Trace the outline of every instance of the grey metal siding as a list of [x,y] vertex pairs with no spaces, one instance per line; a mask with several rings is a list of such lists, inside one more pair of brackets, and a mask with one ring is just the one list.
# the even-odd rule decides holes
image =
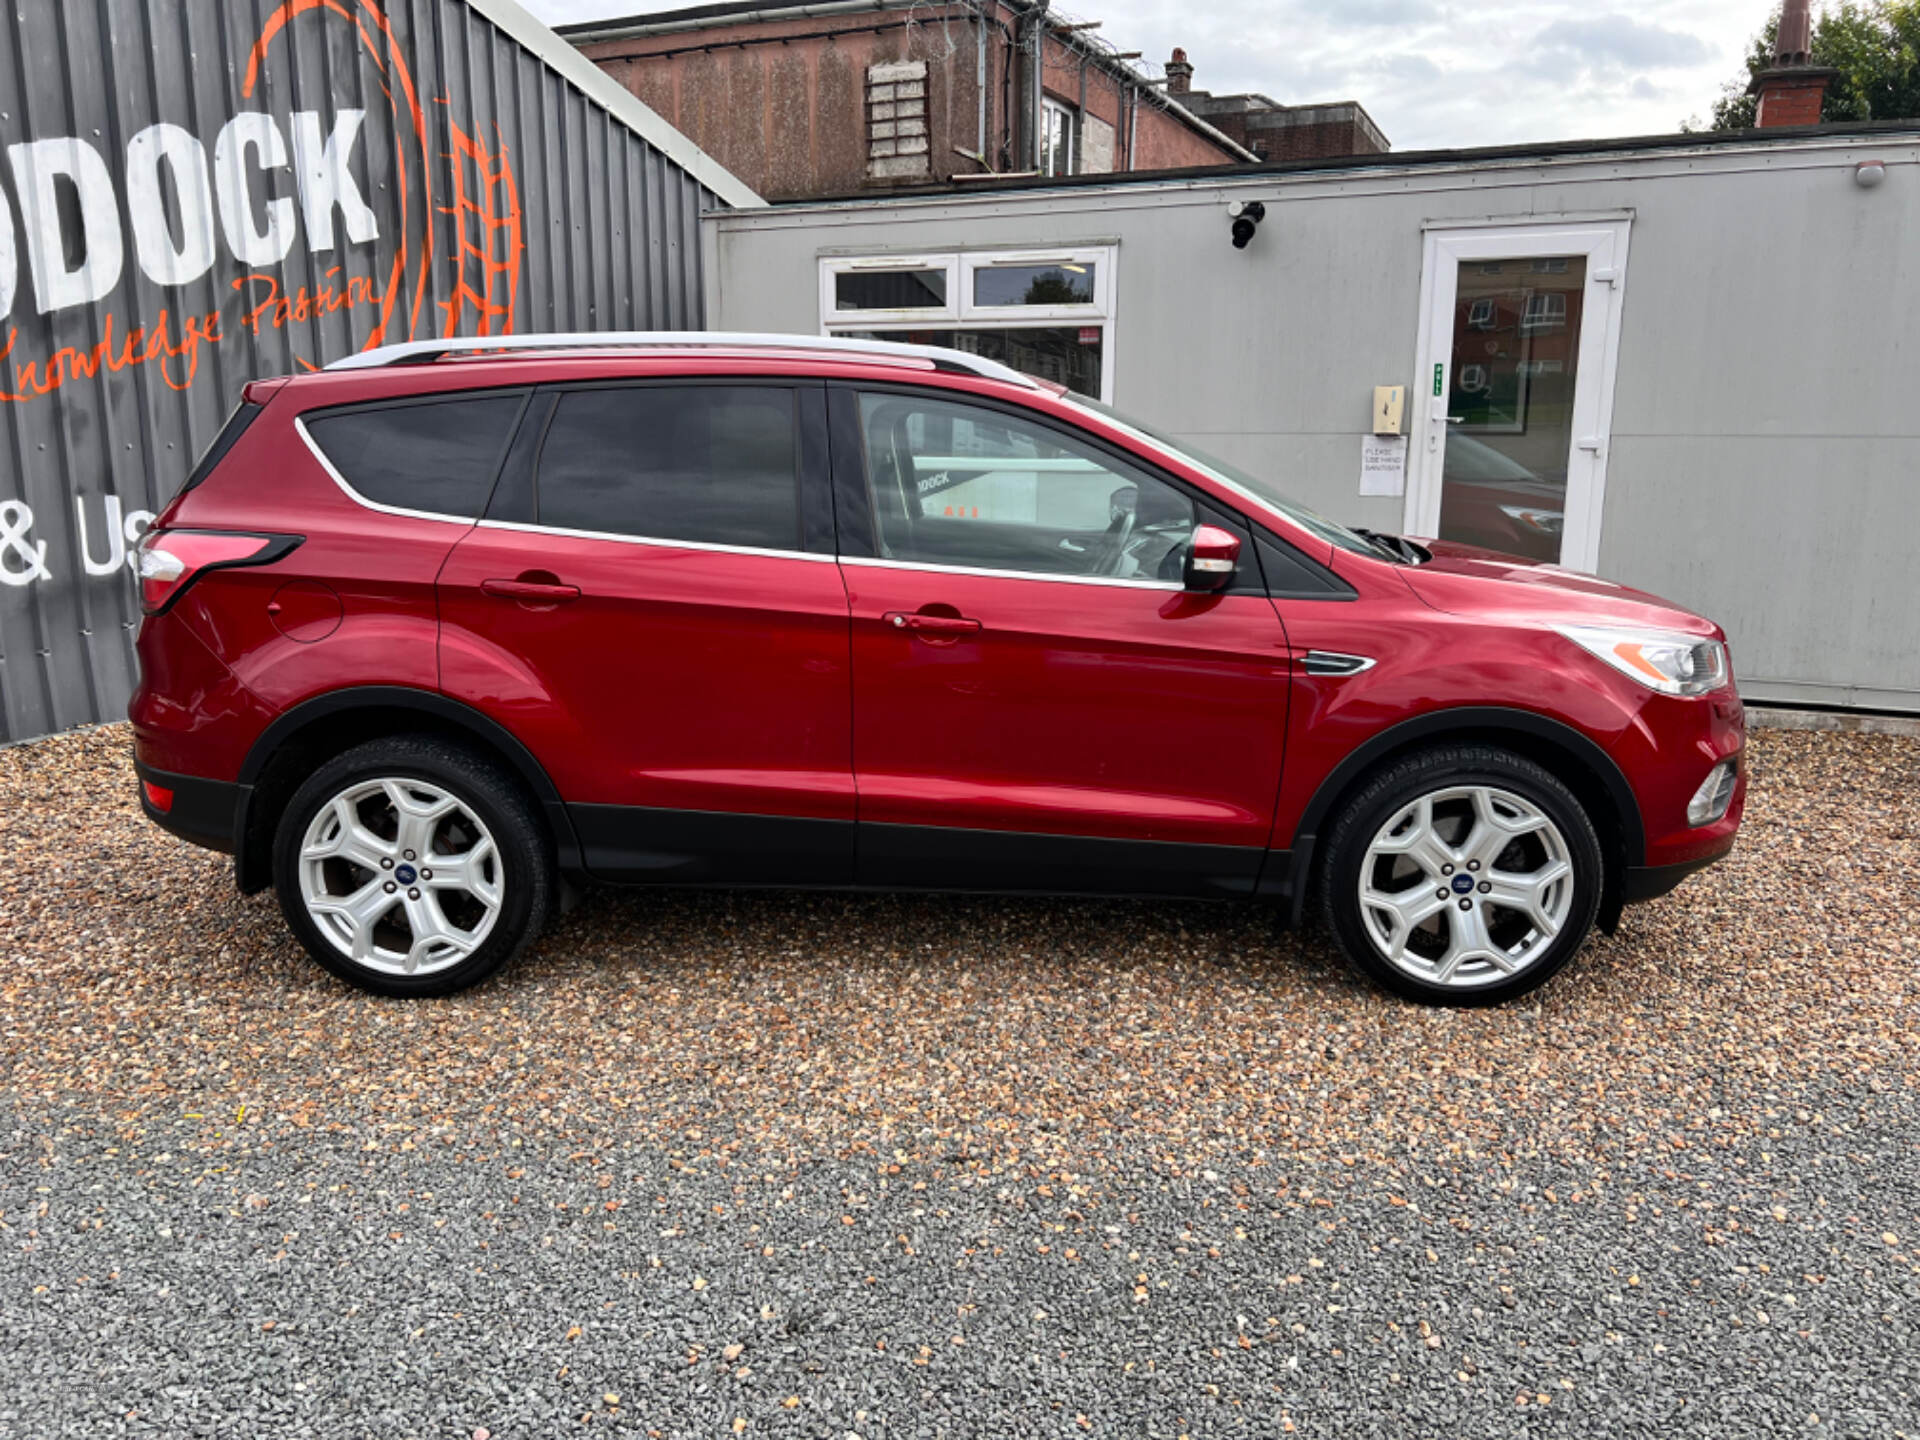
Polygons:
[[[1388,531],[1406,527],[1403,500],[1357,495],[1357,453],[1374,385],[1413,383],[1425,228],[1436,223],[1632,216],[1599,558],[1602,575],[1664,595],[1725,625],[1743,692],[1753,699],[1920,711],[1920,565],[1913,540],[1920,495],[1920,360],[1912,320],[1920,311],[1920,134],[1905,132],[1862,137],[1816,135],[1701,150],[1675,145],[1633,154],[1471,161],[1423,169],[1368,168],[740,211],[709,219],[714,327],[819,332],[819,259],[832,254],[1117,245],[1113,389],[1117,405],[1248,468],[1331,517]],[[1253,248],[1232,251],[1224,206],[1234,198],[1265,200],[1268,216]],[[1871,157],[1887,163],[1886,183],[1871,191],[1854,185],[1854,165]]]
[[[386,295],[398,289],[383,338],[541,330],[700,328],[704,323],[700,213],[724,202],[705,184],[484,13],[506,7],[456,0],[95,0],[10,6],[0,28],[0,298],[12,297],[0,323],[0,677],[0,742],[121,715],[135,678],[136,595],[124,554],[145,520],[166,502],[250,379],[324,364],[370,342]],[[294,150],[302,123],[325,142],[348,110],[364,111],[334,188],[362,196],[378,234],[356,241],[348,230],[352,200],[329,207],[334,244],[323,250],[305,208],[329,187],[303,174]],[[242,112],[266,115],[287,153],[284,167],[254,147],[223,169],[216,158],[220,134]],[[283,258],[242,260],[219,202],[234,196],[234,222],[254,236],[291,217],[292,241]],[[130,159],[129,143],[158,123],[178,127],[176,160]],[[211,237],[211,266],[169,284],[165,252],[186,255],[178,274],[195,269]],[[213,338],[188,341],[189,322]]]

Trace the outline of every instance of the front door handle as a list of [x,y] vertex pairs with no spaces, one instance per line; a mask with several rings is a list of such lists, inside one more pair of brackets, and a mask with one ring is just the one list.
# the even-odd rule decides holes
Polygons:
[[883,618],[889,625],[931,637],[951,638],[980,631],[982,627],[980,620],[954,615],[932,614],[896,611],[887,613]]
[[490,596],[529,603],[549,605],[568,602],[578,599],[581,593],[579,587],[570,584],[520,579],[488,579],[481,583],[481,591]]

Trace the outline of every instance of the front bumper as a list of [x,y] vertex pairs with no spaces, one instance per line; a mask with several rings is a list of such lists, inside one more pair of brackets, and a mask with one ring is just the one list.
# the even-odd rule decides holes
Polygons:
[[[156,770],[136,760],[134,768],[141,783],[140,804],[147,817],[165,830],[193,844],[225,853],[235,853],[239,822],[252,787]],[[150,783],[172,793],[172,802],[164,811],[156,807],[149,798],[145,787]]]
[[1735,835],[1729,832],[1712,852],[1682,862],[1626,868],[1621,893],[1623,903],[1631,904],[1657,899],[1671,892],[1692,875],[1716,863],[1730,854],[1735,845]]

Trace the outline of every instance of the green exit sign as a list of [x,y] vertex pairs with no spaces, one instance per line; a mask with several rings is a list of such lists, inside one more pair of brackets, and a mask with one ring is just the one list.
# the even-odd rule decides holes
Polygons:
[[1444,362],[1435,364],[1433,376],[1433,396],[1438,397],[1442,396],[1443,392]]

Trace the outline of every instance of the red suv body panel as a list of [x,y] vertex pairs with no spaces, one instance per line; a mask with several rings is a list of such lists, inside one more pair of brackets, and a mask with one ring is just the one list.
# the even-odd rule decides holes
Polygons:
[[[1177,591],[1059,583],[1030,578],[846,564],[853,616],[855,762],[862,826],[952,828],[1216,847],[1207,888],[1251,894],[1262,868],[1285,748],[1290,668],[1285,631],[1266,595],[1193,596]],[[942,613],[978,623],[977,633],[929,637],[891,623],[887,616]],[[895,834],[872,861],[863,845],[864,880],[907,884],[908,869],[888,856]],[[939,866],[943,858],[914,847],[911,865]],[[965,868],[963,853],[945,862]]]
[[[1336,548],[1262,501],[1103,415],[1048,392],[905,358],[695,348],[479,358],[297,376],[264,395],[265,409],[204,481],[169,503],[155,529],[220,529],[303,537],[273,564],[208,572],[140,630],[141,682],[130,707],[140,770],[185,784],[179,814],[148,813],[192,838],[239,851],[242,885],[258,885],[264,786],[290,736],[314,744],[366,694],[501,748],[548,809],[563,865],[613,879],[1028,888],[1300,897],[1319,835],[1342,792],[1388,754],[1432,740],[1498,737],[1565,763],[1610,830],[1620,898],[1655,894],[1731,847],[1744,804],[1744,776],[1723,819],[1690,827],[1686,805],[1714,765],[1741,752],[1744,717],[1732,685],[1698,699],[1657,694],[1579,649],[1554,624],[1626,623],[1722,640],[1713,624],[1639,593],[1545,567],[1441,545],[1419,566]],[[351,492],[296,421],[317,411],[403,397],[695,377],[821,388],[834,408],[832,443],[810,431],[800,444],[803,544],[783,553],[566,531],[488,518],[437,518],[373,504]],[[1220,594],[900,563],[876,555],[851,394],[869,385],[977,402],[1066,431],[1155,473],[1247,535],[1250,583]],[[1324,590],[1293,594],[1250,560],[1254,549],[1320,576]],[[895,622],[915,614],[980,624],[932,633]],[[1317,671],[1310,654],[1371,661],[1346,675]]]
[[[837,821],[845,835],[818,826],[813,841],[838,857],[816,856],[806,875],[816,883],[851,882],[855,791],[850,749],[852,722],[847,594],[831,557],[732,554],[600,538],[478,527],[455,549],[442,573],[441,675],[444,693],[499,722],[528,744],[569,804]],[[694,878],[671,846],[621,845],[609,834],[588,866],[603,878]],[[486,594],[488,580],[533,576],[579,588],[580,598],[558,604]]]

